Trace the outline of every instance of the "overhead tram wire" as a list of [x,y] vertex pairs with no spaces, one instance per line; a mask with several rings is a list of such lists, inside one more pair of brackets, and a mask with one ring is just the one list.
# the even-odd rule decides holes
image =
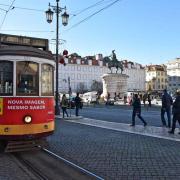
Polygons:
[[7,11],[7,10],[0,8],[0,10],[8,12]]
[[[81,10],[80,9],[78,13],[71,14],[73,15],[70,19],[70,20],[74,17],[75,17],[84,12],[90,9],[99,5],[103,3],[103,1],[104,1],[106,0],[101,0],[97,2]],[[113,0],[109,0],[107,1],[111,1]]]
[[[103,2],[103,1],[106,1],[104,0],[103,0],[96,2],[96,3],[89,6],[81,10],[78,11],[80,12],[73,14],[73,18],[74,17],[84,12],[85,12],[85,11],[97,6],[102,4]],[[25,10],[36,11],[40,12],[44,12],[44,10],[29,8],[16,6],[12,6],[12,9],[16,9],[14,8]],[[0,3],[0,6],[8,6],[10,5]],[[107,1],[111,1],[113,0],[109,0]],[[7,10],[1,9],[5,11]],[[108,2],[104,2],[105,3],[106,3]]]
[[[18,8],[16,9],[28,10],[33,11],[44,12],[44,10],[36,9],[28,8],[24,7],[12,6],[13,9]],[[2,4],[0,3],[1,6],[10,6],[6,4]]]
[[90,9],[103,4],[114,0],[107,0],[109,1],[102,0],[97,2],[96,3],[89,6],[81,10],[78,10],[80,11],[74,14],[73,15],[73,16],[70,20],[75,17]]
[[[23,7],[13,6],[13,4],[11,4],[9,10],[8,11],[17,8],[16,9],[28,10],[31,11],[44,12],[44,10],[29,8]],[[32,30],[1,30],[0,28],[0,31],[8,31],[23,32],[36,32],[39,33],[37,32],[43,33],[47,33],[45,32],[50,33],[54,33],[54,31],[46,31]],[[0,6],[8,6],[10,5],[0,3]],[[1,10],[3,10],[7,12],[7,10],[5,10],[1,8],[0,9]]]
[[[3,22],[0,27],[0,31],[5,31],[5,30],[2,30],[1,29],[6,17],[8,12],[9,12],[9,10],[17,8],[18,9],[27,10],[40,12],[44,12],[44,10],[29,8],[23,7],[13,6],[13,4],[15,0],[14,0],[10,6],[9,5],[0,3],[1,6],[9,6],[9,9],[8,10],[4,10],[4,9],[0,8],[0,10],[2,10],[6,11],[7,12],[4,18]],[[97,11],[91,15],[74,25],[69,29],[67,31],[77,26],[83,22],[84,22],[100,12],[108,8],[117,2],[121,0],[117,0],[109,4],[103,8]],[[76,14],[73,14],[73,18],[75,16],[77,16],[82,13],[90,9],[99,5],[103,5],[101,4],[106,3],[114,0],[107,0],[109,1],[101,0],[89,6],[88,7],[81,10]],[[6,30],[6,31],[13,31],[30,32],[47,32],[49,31],[34,31],[18,30]],[[54,31],[50,31],[49,32],[53,32]]]
[[73,17],[78,15],[86,11],[87,10],[97,6],[97,5],[101,4],[104,0],[100,0],[102,1],[99,1],[92,5],[88,6],[88,7],[81,10],[73,16]]
[[13,5],[15,1],[16,0],[13,0],[11,4],[5,14],[2,22],[0,26],[0,31],[4,23],[6,18],[9,11]]
[[115,1],[102,8],[89,16],[80,21],[72,26],[70,26],[72,27],[66,30],[67,31],[68,31],[74,28],[82,23],[86,21],[95,15],[106,9],[110,7],[119,1],[123,1],[121,0],[115,0]]
[[[24,7],[14,6],[10,9],[18,9],[32,11],[43,12],[43,13],[46,11],[39,9],[30,8]],[[10,6],[6,4],[1,4],[0,2],[0,6]],[[74,17],[74,14],[70,14],[73,15]]]

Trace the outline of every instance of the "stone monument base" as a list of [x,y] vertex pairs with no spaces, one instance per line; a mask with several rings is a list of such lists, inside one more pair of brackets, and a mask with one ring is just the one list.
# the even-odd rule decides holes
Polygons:
[[113,98],[118,95],[123,98],[125,94],[127,91],[127,79],[129,76],[125,74],[109,73],[110,74],[105,74],[102,76],[103,86],[103,92],[101,96],[104,97],[104,100],[107,100],[108,96],[109,94],[111,99],[112,98]]

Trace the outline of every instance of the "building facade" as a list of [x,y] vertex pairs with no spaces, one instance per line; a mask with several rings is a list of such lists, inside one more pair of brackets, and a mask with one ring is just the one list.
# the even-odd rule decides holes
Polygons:
[[166,66],[164,65],[149,65],[145,67],[146,71],[146,91],[153,92],[163,92],[161,91],[164,91],[162,90],[167,88],[167,73]]
[[176,59],[169,61],[166,63],[167,68],[168,82],[168,90],[173,94],[175,93],[177,89],[180,89],[180,58],[176,58]]
[[[108,64],[103,61],[103,55],[99,54],[95,56],[87,56],[83,58],[82,57],[77,55],[78,54],[72,54],[65,58],[65,67],[63,64],[59,64],[59,92],[67,93],[69,91],[69,87],[71,87],[71,92],[76,92],[83,89],[85,91],[90,91],[91,89],[92,83],[95,81],[102,82],[102,75],[105,74],[110,73],[110,71],[108,68]],[[128,91],[135,91],[133,90],[145,91],[145,69],[140,64],[131,62],[124,59],[123,63],[124,69],[123,74],[125,74],[129,76],[128,81]]]
[[143,91],[141,92],[145,91],[145,69],[141,64],[134,62],[126,60],[123,60],[123,65],[124,69],[123,73],[129,76],[128,80],[127,81],[128,87],[128,91],[136,92],[137,91]]

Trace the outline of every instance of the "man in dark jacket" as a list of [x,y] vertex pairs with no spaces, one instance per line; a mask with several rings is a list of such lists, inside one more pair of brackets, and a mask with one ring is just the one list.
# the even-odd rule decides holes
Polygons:
[[145,126],[147,125],[146,121],[142,118],[141,113],[141,104],[140,99],[139,99],[137,94],[135,94],[134,97],[132,104],[133,108],[132,117],[132,122],[131,126],[135,126],[135,116],[137,115],[140,120],[144,123],[144,127]]
[[[170,130],[169,133],[174,134],[174,133],[176,126],[176,121],[178,121],[180,126],[180,90],[179,91],[178,89],[176,98],[173,104],[173,120],[171,132]],[[180,135],[180,132],[179,133]]]
[[166,126],[167,127],[164,115],[165,115],[165,111],[167,114],[168,121],[168,125],[169,129],[171,126],[171,106],[173,102],[172,97],[168,94],[166,89],[165,88],[162,98],[162,102],[161,115],[161,119],[163,126]]
[[76,111],[75,109],[76,116],[79,116],[79,109],[81,106],[81,97],[80,99],[79,94],[78,92],[75,98],[75,103]]

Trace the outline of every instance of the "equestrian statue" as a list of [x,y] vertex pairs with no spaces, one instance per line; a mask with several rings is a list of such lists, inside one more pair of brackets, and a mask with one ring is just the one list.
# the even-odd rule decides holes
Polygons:
[[109,56],[104,57],[103,60],[108,63],[108,67],[110,70],[112,74],[112,68],[115,67],[116,69],[116,74],[120,68],[121,72],[122,75],[123,70],[123,65],[122,61],[118,61],[116,57],[115,50],[112,50],[112,54]]

